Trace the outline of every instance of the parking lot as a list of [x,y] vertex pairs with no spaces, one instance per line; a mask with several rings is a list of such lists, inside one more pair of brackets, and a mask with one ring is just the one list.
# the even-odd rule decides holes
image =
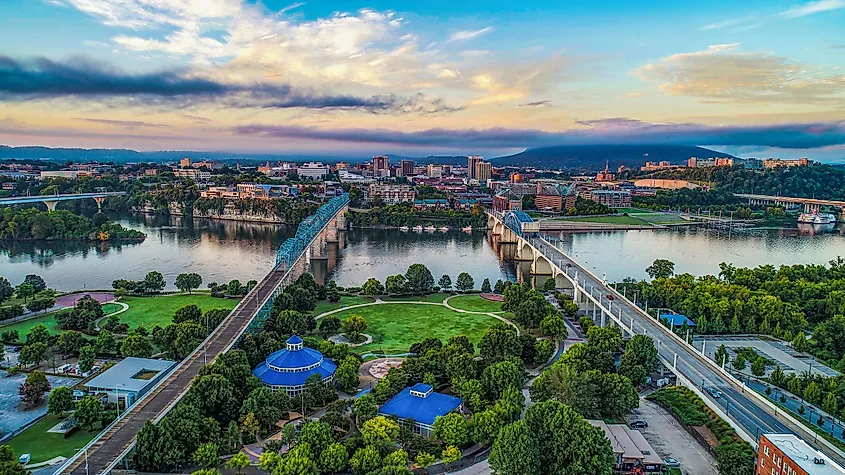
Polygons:
[[716,475],[717,471],[714,457],[686,431],[673,416],[666,412],[656,404],[640,397],[640,407],[634,410],[628,421],[639,420],[647,422],[649,426],[643,429],[639,429],[647,440],[663,459],[670,457],[676,459],[681,462],[680,469],[684,475]]
[[[812,369],[812,373],[828,377],[835,377],[839,375],[837,371],[822,364],[806,353],[797,352],[789,345],[777,340],[762,339],[752,336],[708,336],[704,337],[696,337],[693,343],[694,347],[700,350],[703,346],[708,357],[712,359],[718,347],[723,344],[728,349],[731,359],[735,356],[734,348],[751,347],[759,354],[778,364],[785,373],[794,373],[798,374]],[[767,368],[767,373],[775,369],[770,364]],[[747,362],[749,367],[751,363]]]

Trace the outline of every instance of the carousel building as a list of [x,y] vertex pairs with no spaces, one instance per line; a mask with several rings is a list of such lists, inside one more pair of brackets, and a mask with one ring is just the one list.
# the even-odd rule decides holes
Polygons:
[[286,390],[289,396],[295,396],[304,391],[306,381],[314,375],[318,375],[323,383],[329,385],[332,381],[337,365],[315,349],[304,347],[302,338],[294,334],[286,342],[286,348],[275,352],[270,355],[253,370],[253,374],[259,378],[263,384],[274,390]]

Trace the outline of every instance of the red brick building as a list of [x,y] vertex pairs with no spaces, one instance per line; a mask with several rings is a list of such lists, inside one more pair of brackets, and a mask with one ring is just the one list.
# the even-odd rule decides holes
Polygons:
[[801,439],[792,434],[762,434],[759,441],[756,474],[761,475],[840,475],[845,474],[845,470],[823,453],[814,449]]

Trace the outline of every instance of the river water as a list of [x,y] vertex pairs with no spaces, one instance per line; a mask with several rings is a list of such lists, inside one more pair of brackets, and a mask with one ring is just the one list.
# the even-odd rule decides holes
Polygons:
[[[185,272],[198,272],[205,282],[260,279],[275,262],[275,249],[296,231],[291,227],[268,224],[138,215],[112,216],[125,226],[140,230],[149,236],[144,242],[131,244],[41,243],[0,243],[0,275],[17,284],[29,273],[43,276],[50,287],[62,290],[110,288],[114,279],[141,279],[149,270],[163,272],[171,290],[176,275]],[[725,235],[706,230],[678,229],[674,230],[589,233],[557,236],[563,249],[599,274],[606,273],[610,281],[627,277],[646,278],[644,270],[655,258],[665,258],[676,262],[676,271],[695,274],[718,273],[719,262],[730,262],[737,266],[754,266],[762,264],[825,263],[838,256],[845,256],[845,238],[839,231],[828,233],[799,232],[792,230]],[[382,280],[389,274],[403,273],[409,265],[418,262],[427,264],[437,280],[444,272],[455,280],[458,273],[468,271],[479,286],[482,279],[516,278],[517,272],[513,263],[500,261],[485,234],[456,231],[429,233],[358,229],[345,233],[344,243],[329,264],[317,262],[312,270],[319,279],[333,278],[342,286],[360,285],[371,276]]]

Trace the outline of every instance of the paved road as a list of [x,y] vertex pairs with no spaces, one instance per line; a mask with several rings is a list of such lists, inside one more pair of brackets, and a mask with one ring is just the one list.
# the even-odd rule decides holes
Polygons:
[[[627,326],[633,321],[633,328],[636,333],[645,333],[652,337],[658,345],[660,355],[671,364],[677,354],[677,365],[676,370],[693,383],[700,387],[717,387],[724,395],[717,399],[707,396],[722,407],[752,437],[756,439],[760,433],[793,433],[788,427],[761,408],[743,392],[737,390],[726,380],[724,376],[693,354],[691,349],[668,335],[660,323],[626,302],[612,289],[603,285],[601,281],[586,271],[576,262],[544,239],[532,237],[528,240],[558,267],[564,270],[569,263],[568,274],[574,278],[576,271],[579,284],[596,298]],[[613,301],[608,299],[607,295],[614,295]]]

